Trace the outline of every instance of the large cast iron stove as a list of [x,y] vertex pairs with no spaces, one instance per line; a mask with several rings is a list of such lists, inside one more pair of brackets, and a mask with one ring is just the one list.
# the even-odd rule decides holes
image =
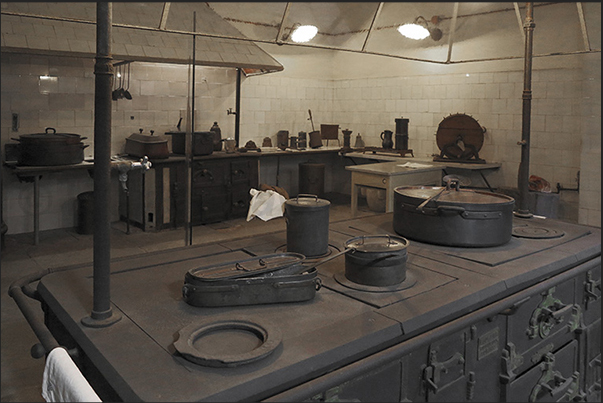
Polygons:
[[[342,280],[344,254],[316,267],[323,286],[309,301],[218,307],[197,307],[183,302],[182,289],[185,274],[189,269],[279,252],[285,239],[284,232],[113,260],[111,280],[113,308],[123,314],[123,319],[107,329],[85,328],[80,323],[92,304],[92,271],[90,266],[46,275],[37,286],[48,312],[46,322],[61,344],[79,348],[82,367],[101,396],[108,400],[147,401],[289,401],[334,399],[364,401],[525,401],[552,388],[563,396],[600,398],[595,385],[600,375],[600,299],[600,230],[551,220],[514,218],[515,236],[505,245],[487,248],[453,248],[411,241],[408,247],[407,277],[398,289],[361,288]],[[391,213],[329,224],[329,255],[344,250],[346,239],[369,234],[394,234]],[[177,342],[182,335],[191,336],[191,330],[203,329],[203,337],[193,337],[187,352],[201,351],[203,357],[228,357],[216,365],[206,365],[205,359],[185,359]],[[233,355],[242,358],[234,365],[228,365]]]

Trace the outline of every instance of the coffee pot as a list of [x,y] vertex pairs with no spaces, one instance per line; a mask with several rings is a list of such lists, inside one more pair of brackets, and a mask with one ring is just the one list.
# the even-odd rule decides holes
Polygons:
[[381,133],[380,137],[382,140],[382,147],[385,149],[392,149],[394,144],[393,143],[393,138],[392,140],[393,132],[390,130],[385,130]]

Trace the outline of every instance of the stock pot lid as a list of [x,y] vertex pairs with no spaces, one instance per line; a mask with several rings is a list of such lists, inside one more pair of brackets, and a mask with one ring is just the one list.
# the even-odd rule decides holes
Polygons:
[[297,208],[297,207],[305,209],[322,208],[330,206],[330,201],[323,199],[318,198],[318,196],[314,195],[305,195],[301,194],[296,197],[288,199],[285,203],[286,206]]
[[150,144],[163,143],[167,143],[168,139],[164,136],[160,135],[154,135],[152,131],[150,135],[142,134],[142,128],[140,133],[135,133],[129,136],[127,139],[140,143]]
[[39,133],[27,134],[19,135],[20,139],[39,139],[55,141],[63,141],[70,138],[78,138],[82,137],[78,134],[70,133],[57,133],[55,128],[47,127],[44,133]]
[[351,248],[363,252],[389,252],[398,251],[406,249],[409,243],[407,239],[401,237],[388,235],[374,235],[370,236],[361,236],[348,239],[345,244],[346,248]]
[[190,269],[187,273],[186,278],[198,281],[216,281],[246,277],[251,277],[273,272],[303,263],[305,256],[298,253],[286,252],[281,253],[258,256],[247,259],[206,266]]
[[442,187],[418,186],[413,186],[409,187],[399,187],[395,189],[395,192],[403,196],[424,200],[437,196],[437,202],[461,203],[478,204],[505,204],[514,202],[513,198],[509,196],[501,194],[489,192],[476,191],[468,189],[461,189],[457,190],[453,189],[447,190]]

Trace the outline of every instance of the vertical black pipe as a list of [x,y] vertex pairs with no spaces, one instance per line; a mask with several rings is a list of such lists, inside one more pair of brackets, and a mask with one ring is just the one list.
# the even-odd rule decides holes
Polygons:
[[[196,53],[196,35],[193,33],[192,42],[192,75],[191,79],[192,83],[191,94],[191,126],[188,147],[186,153],[186,157],[189,169],[188,169],[190,181],[189,182],[189,193],[190,197],[189,202],[189,218],[187,223],[188,229],[188,234],[187,245],[192,245],[193,241],[193,225],[192,221],[193,213],[193,177],[192,172],[194,139],[195,127],[195,87]],[[196,12],[193,12],[193,32],[196,32]]]
[[524,77],[522,120],[522,140],[517,144],[521,146],[521,160],[518,173],[519,204],[515,213],[517,217],[528,218],[532,217],[532,213],[529,211],[530,207],[529,181],[530,149],[531,100],[532,98],[531,84],[532,64],[532,54],[533,32],[535,25],[532,17],[533,11],[533,3],[529,2],[526,5],[526,17],[524,25],[525,39],[525,54]]
[[237,147],[240,147],[239,141],[240,131],[240,110],[241,88],[241,68],[237,68],[236,91],[236,103],[235,107],[236,111],[235,118],[235,139]]
[[112,312],[110,297],[110,229],[109,208],[110,204],[111,130],[111,93],[113,81],[113,68],[111,52],[112,32],[112,4],[100,1],[97,5],[97,21],[96,34],[97,50],[94,69],[95,79],[94,132],[94,203],[93,262],[93,305],[91,315],[82,319],[84,325],[94,327],[105,327],[121,319],[121,315]]

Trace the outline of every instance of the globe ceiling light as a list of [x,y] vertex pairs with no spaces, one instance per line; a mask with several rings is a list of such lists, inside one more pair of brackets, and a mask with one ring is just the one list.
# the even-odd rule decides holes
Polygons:
[[430,26],[429,22],[423,17],[419,15],[412,24],[404,24],[398,27],[398,31],[404,36],[411,39],[420,40],[427,38],[429,36],[435,41],[439,41],[442,37],[443,33],[436,25],[440,22],[440,18],[437,16],[432,17]]
[[301,43],[310,41],[316,35],[318,31],[318,27],[311,25],[301,25],[296,28],[291,35],[291,40],[297,43]]
[[410,39],[421,40],[427,38],[430,34],[428,30],[424,27],[420,25],[416,24],[407,24],[402,25],[398,27],[398,31],[404,36]]

